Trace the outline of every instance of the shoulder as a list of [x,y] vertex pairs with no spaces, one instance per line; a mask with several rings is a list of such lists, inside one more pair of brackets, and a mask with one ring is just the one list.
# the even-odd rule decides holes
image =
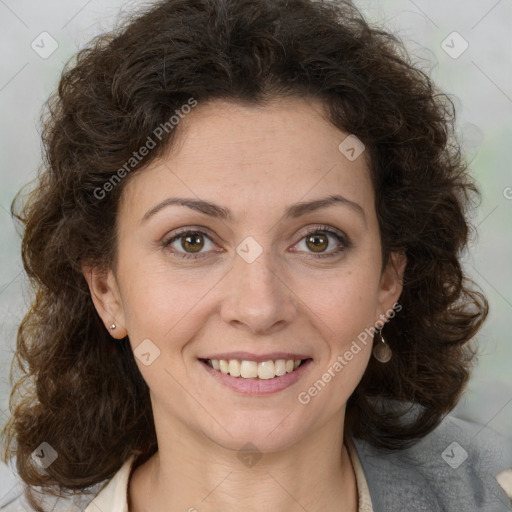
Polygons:
[[[123,512],[127,510],[127,496],[129,477],[137,459],[136,455],[131,455],[117,472],[110,478],[89,487],[81,492],[71,496],[57,497],[42,493],[39,488],[32,488],[35,495],[40,499],[45,510],[56,512],[95,512],[99,510],[113,512]],[[0,512],[31,512],[35,511],[26,498],[23,485],[20,481],[11,491],[0,500]]]
[[512,511],[511,501],[495,477],[501,473],[500,483],[506,485],[507,474],[503,472],[512,468],[512,439],[501,435],[490,428],[448,415],[433,432],[409,448],[393,452],[378,449],[361,440],[353,439],[368,482],[375,512],[386,512],[403,508],[410,511],[434,512],[463,510],[467,512]]
[[[83,512],[88,503],[92,500],[93,495],[84,493],[71,497],[59,497],[61,498],[44,496],[44,506],[46,510],[50,510],[53,512]],[[37,510],[31,506],[26,498],[23,490],[19,490],[16,496],[12,496],[7,500],[3,500],[0,504],[0,512],[34,512]]]
[[[102,489],[107,486],[110,480],[106,480],[90,487],[75,495],[63,497],[57,497],[41,492],[40,488],[36,487],[32,488],[33,493],[40,499],[44,509],[53,512],[84,512],[87,506]],[[25,494],[25,486],[22,482],[18,482],[0,501],[0,512],[35,512],[36,510],[28,501]]]

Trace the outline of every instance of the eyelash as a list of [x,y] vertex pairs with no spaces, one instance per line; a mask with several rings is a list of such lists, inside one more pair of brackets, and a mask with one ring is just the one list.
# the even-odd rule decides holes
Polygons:
[[[300,242],[305,238],[314,234],[323,233],[331,235],[337,239],[342,245],[334,251],[327,253],[321,253],[319,254],[311,253],[314,258],[327,258],[336,256],[343,251],[351,246],[349,239],[342,233],[328,226],[319,226],[305,233],[299,241]],[[203,231],[186,228],[176,233],[170,238],[162,243],[165,249],[176,240],[187,234],[199,234],[205,236],[211,240],[211,237]],[[176,255],[180,258],[187,259],[196,259],[201,258],[203,253],[197,253],[197,255],[188,253],[182,253],[172,252],[172,254]]]

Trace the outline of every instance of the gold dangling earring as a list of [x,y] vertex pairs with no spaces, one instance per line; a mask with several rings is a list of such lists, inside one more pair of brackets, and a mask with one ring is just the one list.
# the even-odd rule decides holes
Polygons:
[[392,351],[388,344],[385,341],[382,335],[382,328],[377,331],[380,337],[380,342],[374,347],[372,352],[375,359],[382,363],[388,363],[392,356]]

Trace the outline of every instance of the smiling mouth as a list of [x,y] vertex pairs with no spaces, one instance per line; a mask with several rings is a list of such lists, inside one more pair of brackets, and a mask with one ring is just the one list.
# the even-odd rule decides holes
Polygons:
[[247,360],[229,359],[199,359],[205,364],[217,371],[235,377],[239,377],[243,379],[254,379],[267,380],[282,376],[288,373],[291,373],[312,358],[302,359],[303,360],[283,359],[271,360],[259,362]]

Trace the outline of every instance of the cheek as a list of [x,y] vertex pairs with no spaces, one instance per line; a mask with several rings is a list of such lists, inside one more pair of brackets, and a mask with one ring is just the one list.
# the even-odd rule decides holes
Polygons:
[[378,274],[367,267],[342,270],[338,272],[331,272],[327,274],[307,277],[303,276],[296,283],[298,294],[312,313],[311,317],[317,319],[317,326],[324,334],[323,338],[328,340],[331,350],[344,350],[346,346],[362,332],[373,326],[378,300]]
[[320,356],[314,374],[308,382],[306,388],[301,389],[303,395],[298,397],[300,403],[306,403],[318,395],[322,395],[317,400],[330,411],[346,401],[357,385],[365,371],[370,357],[373,343],[373,331],[376,307],[379,275],[369,267],[357,267],[331,275],[329,279],[312,281],[302,278],[301,293],[308,298],[304,301],[310,318],[314,319],[317,330],[321,333],[317,341],[323,345],[317,352]]
[[192,277],[186,273],[171,272],[168,266],[158,264],[144,267],[140,264],[133,267],[125,267],[126,275],[131,276],[126,281],[126,287],[123,291],[125,300],[123,305],[125,312],[126,324],[135,360],[144,379],[152,391],[154,398],[161,399],[161,394],[183,398],[183,390],[179,383],[186,381],[187,370],[183,354],[184,349],[199,327],[205,320],[203,305],[207,291],[213,287],[218,278],[214,280],[211,275],[207,278]]
[[317,330],[321,333],[317,342],[323,345],[318,351],[319,357],[310,377],[301,388],[297,396],[298,402],[306,407],[305,411],[320,422],[326,420],[348,400],[364,374],[371,354],[372,346],[375,292],[361,293],[361,281],[346,279],[339,281],[345,285],[326,286],[324,290],[327,300],[320,300],[317,296],[311,297],[308,306],[314,315]]
[[153,337],[156,342],[164,343],[170,336],[176,338],[172,333],[180,323],[186,323],[194,316],[197,306],[206,293],[216,283],[211,274],[199,276],[193,274],[192,270],[180,272],[171,270],[168,265],[158,263],[145,267],[141,264],[130,266],[128,261],[124,271],[129,277],[126,281],[126,287],[123,291],[124,300],[123,305],[126,317],[127,328],[131,335],[138,337]]

